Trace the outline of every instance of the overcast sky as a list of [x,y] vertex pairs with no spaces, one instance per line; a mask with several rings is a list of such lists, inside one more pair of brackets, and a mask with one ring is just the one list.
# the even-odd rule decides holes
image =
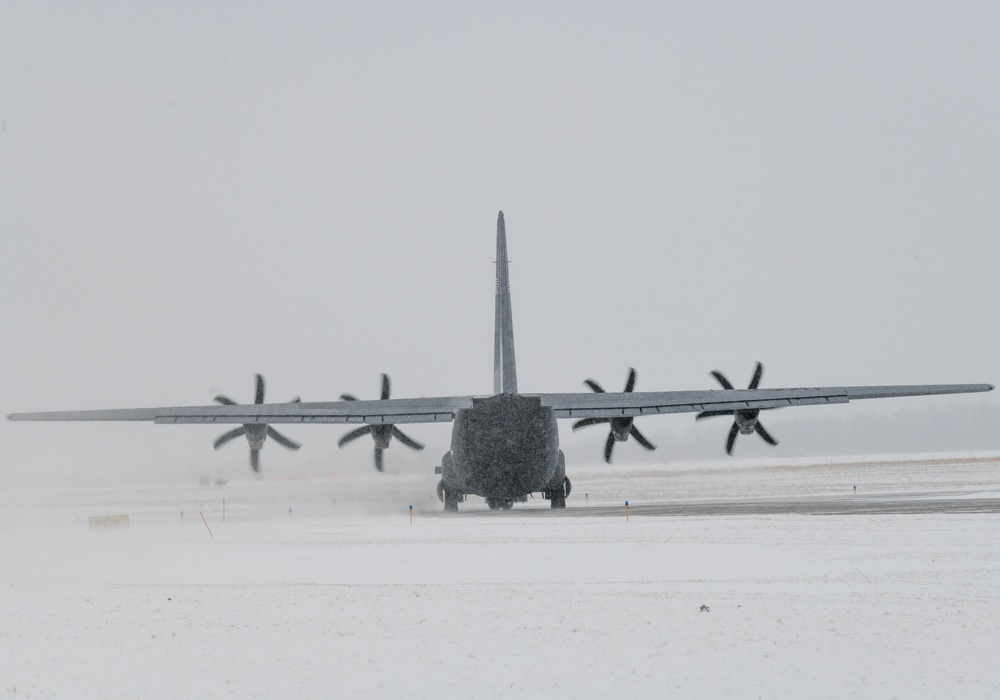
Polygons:
[[[637,390],[715,388],[707,371],[721,368],[738,387],[749,381],[756,359],[766,364],[763,386],[983,382],[1000,380],[997,262],[1000,246],[1000,5],[993,3],[530,3],[516,4],[232,3],[5,2],[0,8],[0,412],[205,404],[218,391],[251,402],[255,371],[268,378],[268,400],[330,400],[344,391],[375,399],[381,371],[393,376],[393,397],[486,393],[492,389],[493,262],[497,211],[506,213],[520,390],[573,391],[587,376],[618,390],[632,365],[639,371]],[[235,442],[213,453],[217,428],[105,424],[14,424],[2,421],[0,485],[91,474],[126,481],[201,471],[245,475],[246,446]],[[307,426],[283,430],[306,446],[294,455],[271,443],[262,454],[266,472],[370,469],[370,447],[360,441],[338,452],[339,427]],[[831,417],[1000,403],[993,395],[877,402],[825,409]],[[423,455],[387,454],[387,464],[433,467],[448,444],[447,426],[420,426],[407,431],[432,445]],[[647,434],[708,431],[718,459],[727,427],[681,416],[643,422]],[[603,433],[574,434],[562,424],[562,440],[600,458]],[[633,444],[617,458],[643,457]]]

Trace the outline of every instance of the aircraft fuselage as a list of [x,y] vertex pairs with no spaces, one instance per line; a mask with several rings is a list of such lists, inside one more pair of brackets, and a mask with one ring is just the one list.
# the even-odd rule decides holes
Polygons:
[[454,420],[450,452],[444,456],[442,467],[442,485],[445,492],[477,495],[496,501],[518,501],[531,494],[561,487],[565,476],[559,445],[557,422],[552,408],[541,405],[538,397],[515,394],[498,394],[487,398],[473,399],[473,408],[459,410]]

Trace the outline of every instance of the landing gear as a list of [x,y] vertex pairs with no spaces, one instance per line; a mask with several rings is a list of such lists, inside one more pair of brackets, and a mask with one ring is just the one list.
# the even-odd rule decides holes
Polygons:
[[551,509],[564,509],[566,506],[566,498],[570,495],[572,486],[570,480],[565,474],[565,457],[561,450],[558,452],[558,461],[556,474],[543,493],[543,497],[549,500]]
[[486,503],[491,510],[511,510],[515,501],[512,499],[486,498]]
[[571,492],[572,485],[568,477],[564,476],[564,480],[561,488],[548,492],[548,497],[550,501],[550,505],[552,509],[564,509],[566,506],[566,499]]
[[453,492],[446,491],[443,484],[443,480],[439,480],[436,489],[438,497],[444,504],[444,508],[445,512],[458,512],[458,505],[464,498],[462,494]]
[[[444,478],[438,481],[436,488],[438,497],[444,504],[444,512],[457,512],[459,503],[465,500],[465,494],[456,490],[446,490],[444,483]],[[441,465],[435,469],[435,472],[445,477],[449,477],[450,483],[455,484],[453,461],[450,450],[442,456]]]

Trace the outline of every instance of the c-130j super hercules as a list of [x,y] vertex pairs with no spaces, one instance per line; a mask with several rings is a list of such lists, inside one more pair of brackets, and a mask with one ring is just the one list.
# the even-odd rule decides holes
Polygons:
[[438,489],[446,511],[455,511],[468,494],[484,497],[492,509],[506,509],[538,492],[556,508],[564,508],[570,491],[563,452],[559,449],[557,419],[575,419],[574,428],[605,422],[611,426],[605,447],[605,459],[610,461],[613,445],[631,437],[648,449],[654,448],[632,424],[636,416],[693,412],[702,417],[731,414],[734,418],[726,448],[730,453],[737,434],[757,433],[770,444],[775,442],[758,422],[759,411],[781,407],[843,403],[859,399],[982,392],[995,388],[988,384],[757,389],[761,371],[759,364],[749,389],[735,390],[720,373],[713,373],[724,389],[696,391],[634,392],[635,370],[631,370],[624,392],[604,392],[593,380],[586,381],[592,392],[521,394],[517,385],[504,216],[500,211],[497,224],[494,393],[488,396],[458,396],[409,399],[389,399],[388,378],[384,377],[381,400],[359,400],[345,394],[340,401],[263,404],[263,382],[258,378],[257,403],[241,406],[221,396],[217,406],[26,413],[8,415],[13,421],[149,421],[166,424],[202,423],[242,425],[221,436],[216,446],[243,433],[250,443],[256,469],[256,456],[268,434],[287,447],[299,447],[269,427],[273,424],[364,424],[343,437],[340,444],[367,433],[372,435],[376,446],[376,466],[381,468],[381,452],[394,436],[411,447],[422,447],[394,426],[405,423],[452,422],[451,449],[442,456]]

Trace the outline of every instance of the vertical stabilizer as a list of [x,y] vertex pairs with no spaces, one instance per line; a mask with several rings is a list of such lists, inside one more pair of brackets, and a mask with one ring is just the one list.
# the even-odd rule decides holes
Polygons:
[[502,210],[498,215],[497,231],[496,278],[495,341],[494,372],[494,393],[517,394],[517,389],[510,291],[504,217]]

